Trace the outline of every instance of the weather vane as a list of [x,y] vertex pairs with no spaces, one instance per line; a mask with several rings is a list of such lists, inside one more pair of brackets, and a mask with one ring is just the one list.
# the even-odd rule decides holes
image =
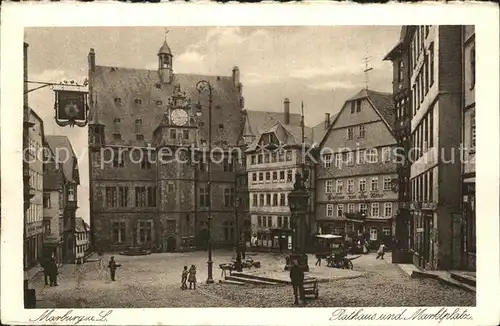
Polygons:
[[169,32],[168,28],[163,29],[165,30],[165,42],[167,38],[167,35]]
[[373,69],[370,65],[370,61],[371,57],[369,56],[365,56],[364,59],[365,67],[364,71],[365,75],[365,88],[368,89],[369,81],[369,75],[368,73]]

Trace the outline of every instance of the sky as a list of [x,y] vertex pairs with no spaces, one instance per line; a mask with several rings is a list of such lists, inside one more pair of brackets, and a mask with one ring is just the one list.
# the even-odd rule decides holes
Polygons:
[[[119,27],[26,28],[25,41],[29,44],[28,55],[28,81],[59,82],[66,80],[83,81],[88,73],[87,55],[91,47],[95,49],[97,65],[147,69],[157,69],[157,52],[165,38],[165,30],[168,30],[167,41],[174,55],[173,66],[174,72],[229,76],[234,66],[239,66],[246,110],[282,111],[284,97],[290,98],[292,113],[300,113],[300,102],[304,101],[305,121],[308,126],[316,125],[324,120],[325,112],[333,114],[339,111],[345,101],[365,86],[364,57],[370,56],[369,89],[391,92],[392,84],[392,64],[382,60],[399,39],[400,26],[338,26],[334,27],[293,26],[289,27]],[[29,93],[29,105],[44,119],[45,134],[56,134],[68,136],[78,157],[81,183],[78,192],[79,209],[76,214],[89,222],[87,128],[56,126],[54,119],[54,92],[49,88],[45,88]],[[29,88],[38,86],[33,84]]]

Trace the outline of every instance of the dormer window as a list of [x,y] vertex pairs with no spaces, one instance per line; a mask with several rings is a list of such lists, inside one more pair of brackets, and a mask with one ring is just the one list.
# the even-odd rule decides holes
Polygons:
[[136,140],[139,141],[143,141],[144,139],[144,135],[142,134],[136,134]]
[[162,101],[156,101],[156,105],[159,106],[163,105],[162,104]]
[[156,85],[155,85],[157,89],[161,89],[161,85],[162,87],[161,83],[156,83]]
[[113,139],[116,140],[121,140],[121,134],[119,133],[114,133],[113,135]]
[[121,104],[122,102],[121,103],[121,98],[117,97],[115,99],[114,97],[114,102],[117,104]]
[[224,125],[222,124],[220,124],[218,125],[219,129],[224,129]]
[[137,98],[135,100],[135,104],[142,104],[142,100]]
[[113,121],[115,125],[118,124],[122,123],[121,122],[121,119],[117,117],[115,117]]

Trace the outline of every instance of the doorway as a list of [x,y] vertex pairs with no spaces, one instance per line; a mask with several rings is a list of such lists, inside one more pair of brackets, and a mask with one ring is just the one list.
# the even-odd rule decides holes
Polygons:
[[167,238],[166,252],[174,252],[176,249],[176,240],[173,236]]

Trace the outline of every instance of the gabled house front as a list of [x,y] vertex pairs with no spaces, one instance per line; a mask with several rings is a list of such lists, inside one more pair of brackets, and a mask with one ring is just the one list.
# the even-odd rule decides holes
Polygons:
[[307,127],[303,126],[303,117],[297,114],[291,115],[289,107],[290,101],[285,98],[283,114],[274,112],[261,112],[254,111],[255,115],[262,115],[263,119],[252,128],[247,122],[245,129],[249,131],[246,136],[246,141],[251,141],[245,153],[246,159],[246,169],[248,176],[248,191],[250,212],[251,236],[251,246],[266,250],[287,251],[292,249],[292,242],[293,222],[288,203],[288,194],[293,188],[296,173],[307,176],[306,186],[311,195],[307,221],[309,234],[313,234],[315,230],[314,219],[314,163],[305,153],[313,144],[312,129]]
[[348,239],[368,239],[374,248],[383,241],[386,245],[391,245],[393,232],[393,218],[398,208],[396,191],[393,185],[397,178],[397,170],[395,152],[396,142],[392,129],[394,117],[392,95],[367,89],[363,89],[345,102],[342,108],[331,124],[319,146],[319,163],[316,170],[316,220],[320,233],[343,235]]
[[[53,160],[54,164],[49,164],[52,174],[56,176],[55,180],[50,182],[50,187],[44,193],[44,205],[45,203],[45,198],[50,198],[50,206],[57,205],[56,209],[52,209],[49,214],[48,207],[44,211],[44,220],[50,220],[50,226],[58,225],[59,232],[52,235],[53,241],[58,241],[60,233],[62,236],[63,245],[62,250],[62,262],[67,263],[75,263],[76,259],[75,254],[75,215],[78,208],[77,203],[77,188],[80,183],[79,176],[78,161],[75,153],[69,140],[66,136],[54,135],[47,135],[46,141],[51,152],[54,158]],[[59,221],[62,215],[62,226]],[[48,212],[46,217],[45,212]]]

